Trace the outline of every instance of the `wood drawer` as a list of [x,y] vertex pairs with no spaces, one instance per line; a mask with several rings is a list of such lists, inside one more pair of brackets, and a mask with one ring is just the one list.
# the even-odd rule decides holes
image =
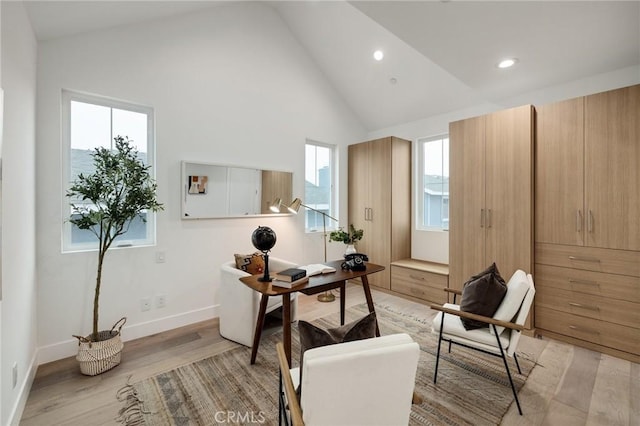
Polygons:
[[549,287],[539,286],[535,296],[535,305],[537,310],[540,306],[568,313],[627,326],[634,328],[640,327],[640,304],[621,300],[601,297],[588,294],[570,291]]
[[565,245],[537,243],[535,247],[535,263],[585,270],[631,276],[640,277],[640,252],[632,251],[606,249]]
[[429,272],[392,265],[391,268],[391,290],[410,296],[435,303],[443,304],[446,303],[447,295],[444,290],[448,285],[448,276]]
[[546,330],[603,346],[639,355],[640,353],[640,333],[638,328],[634,328],[579,316],[558,311],[541,306],[536,306],[535,326],[540,329]]
[[635,277],[595,272],[569,268],[536,264],[535,267],[535,285],[538,290],[544,287],[555,288],[583,293],[615,299],[623,300],[640,303],[640,277]]

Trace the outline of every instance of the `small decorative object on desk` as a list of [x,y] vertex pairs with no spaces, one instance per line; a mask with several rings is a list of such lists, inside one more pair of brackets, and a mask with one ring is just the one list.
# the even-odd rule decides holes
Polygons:
[[274,278],[279,281],[292,282],[304,278],[307,274],[304,269],[294,268],[291,268],[278,272],[274,274]]
[[263,252],[265,265],[263,278],[262,277],[257,280],[264,282],[271,282],[272,280],[269,274],[269,257],[268,253],[275,244],[277,239],[275,233],[270,227],[260,226],[252,233],[252,243],[257,249]]
[[351,223],[349,226],[349,231],[347,232],[340,228],[338,230],[330,232],[329,238],[330,242],[332,241],[341,242],[347,245],[345,252],[345,254],[350,254],[356,252],[355,243],[363,238],[364,229],[356,229]]
[[353,253],[351,254],[347,254],[344,256],[345,260],[340,267],[345,270],[362,271],[366,270],[366,262],[370,259],[368,259],[367,255],[360,253]]

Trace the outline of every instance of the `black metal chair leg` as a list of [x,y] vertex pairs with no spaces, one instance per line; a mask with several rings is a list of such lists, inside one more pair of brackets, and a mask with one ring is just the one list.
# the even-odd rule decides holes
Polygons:
[[443,311],[441,317],[441,322],[440,326],[437,353],[436,363],[434,375],[434,384],[436,383],[439,363],[439,359],[441,347],[442,337],[444,325],[444,317],[445,313]]
[[493,330],[497,340],[498,346],[500,350],[501,356],[503,360],[508,377],[517,406],[520,415],[523,415],[513,380],[511,376],[510,371],[506,357],[500,341],[499,335],[497,332],[496,326],[492,323]]
[[515,361],[516,365],[518,369],[519,374],[522,374],[521,368],[520,368],[516,353],[514,351],[513,357]]

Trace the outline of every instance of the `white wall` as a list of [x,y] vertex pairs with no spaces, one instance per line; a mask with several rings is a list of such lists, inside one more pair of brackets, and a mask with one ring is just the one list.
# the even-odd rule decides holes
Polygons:
[[[34,365],[37,344],[36,333],[36,287],[35,156],[36,73],[37,44],[25,11],[21,2],[2,2],[1,85],[4,91],[4,123],[2,151],[3,178],[2,183],[2,250],[3,254],[1,328],[1,413],[0,424],[16,424],[26,401],[35,370]],[[12,377],[12,368],[15,363],[18,370],[17,384],[13,388]]]
[[[416,121],[374,131],[368,134],[368,140],[391,135],[414,141],[419,138],[444,134],[448,133],[448,126],[449,122],[490,113],[498,110],[527,104],[540,105],[632,85],[640,83],[640,67],[635,66],[603,74],[521,95],[494,103],[488,103],[471,108],[431,117]],[[417,231],[414,223],[412,227],[412,247],[411,252],[413,258],[448,264],[449,258],[449,245],[448,232]],[[415,203],[412,207],[412,217],[415,222]]]
[[[322,260],[322,239],[303,235],[303,215],[275,218],[184,221],[180,219],[180,160],[235,164],[294,172],[294,196],[304,196],[304,143],[306,138],[340,145],[340,171],[346,189],[346,145],[365,138],[366,132],[271,8],[261,4],[233,3],[177,18],[44,42],[39,45],[37,142],[38,262],[39,281],[38,308],[39,363],[73,355],[78,348],[71,334],[89,334],[91,323],[91,308],[96,262],[96,253],[61,253],[62,208],[61,189],[60,93],[63,88],[92,93],[152,106],[156,117],[156,169],[159,200],[166,205],[157,220],[157,247],[112,250],[107,254],[100,308],[100,326],[107,329],[122,316],[129,317],[122,336],[127,340],[199,320],[216,316],[219,265],[232,258],[234,252],[253,252],[249,236],[258,225],[271,226],[279,238],[271,254],[301,263]],[[167,295],[167,307],[140,312],[140,299],[159,294]],[[341,218],[346,219],[346,191],[340,191]],[[155,252],[166,251],[166,263],[155,264]],[[332,251],[343,249],[334,244]]]

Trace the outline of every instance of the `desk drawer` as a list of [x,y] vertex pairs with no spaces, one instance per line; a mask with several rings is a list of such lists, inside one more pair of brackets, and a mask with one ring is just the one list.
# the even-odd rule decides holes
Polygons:
[[573,246],[553,244],[537,243],[535,251],[535,259],[536,263],[540,264],[564,267],[585,270],[629,276],[640,277],[640,252],[632,251],[604,249],[598,248]]
[[441,304],[446,303],[447,299],[444,289],[448,286],[448,276],[429,272],[392,265],[391,270],[392,277],[391,290],[427,301]]
[[544,307],[567,313],[586,317],[602,321],[610,322],[635,328],[640,327],[640,304],[621,300],[613,299],[582,293],[547,287],[539,286],[535,296],[535,302],[536,310],[540,307]]
[[638,328],[634,328],[579,316],[558,311],[541,306],[536,305],[535,327],[544,330],[548,330],[560,334],[615,349],[639,355],[640,353],[640,333]]
[[535,267],[535,285],[537,289],[541,289],[545,287],[563,289],[561,290],[571,291],[633,302],[640,303],[640,277],[601,273],[569,268],[536,264]]

